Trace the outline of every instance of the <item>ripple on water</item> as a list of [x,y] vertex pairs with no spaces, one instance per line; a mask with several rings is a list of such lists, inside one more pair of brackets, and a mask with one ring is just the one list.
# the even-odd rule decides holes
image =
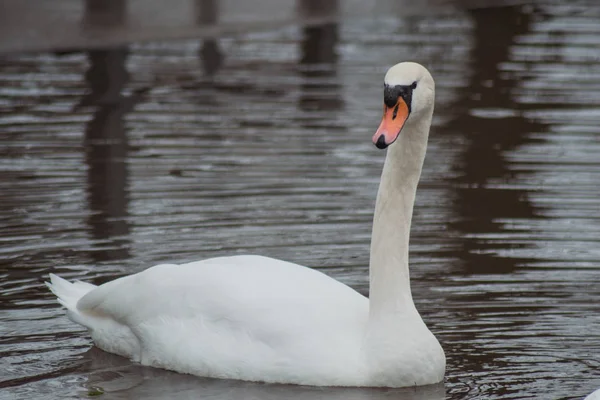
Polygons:
[[[217,397],[303,398],[502,399],[550,398],[579,399],[599,386],[599,292],[594,284],[600,277],[600,196],[599,67],[593,55],[598,44],[598,6],[590,4],[582,14],[556,1],[543,1],[535,8],[507,7],[410,18],[390,15],[379,23],[359,18],[306,30],[292,28],[217,40],[226,56],[222,69],[210,80],[200,70],[196,41],[137,45],[85,54],[12,56],[0,62],[0,139],[2,143],[0,193],[0,349],[0,398],[75,398],[86,394],[89,387],[101,386],[114,398],[183,396],[200,393]],[[137,366],[91,348],[87,334],[67,319],[42,283],[48,271],[100,283],[163,262],[180,262],[226,254],[256,252],[316,267],[366,294],[368,287],[367,271],[371,216],[384,154],[368,144],[380,116],[381,77],[388,65],[410,58],[428,65],[437,80],[436,114],[415,211],[411,252],[413,291],[418,308],[447,351],[448,367],[445,386],[397,391],[312,389],[207,380]]]

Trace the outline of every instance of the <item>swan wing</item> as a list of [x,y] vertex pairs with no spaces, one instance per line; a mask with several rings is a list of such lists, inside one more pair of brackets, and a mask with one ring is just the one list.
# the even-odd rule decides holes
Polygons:
[[114,352],[140,361],[144,364],[205,376],[254,380],[268,377],[273,381],[319,384],[318,380],[327,380],[328,384],[347,377],[348,369],[360,364],[358,357],[368,318],[368,300],[354,290],[318,271],[291,263],[261,256],[236,256],[210,259],[181,265],[168,264],[155,266],[137,274],[111,281],[85,294],[77,304],[78,312],[105,322],[95,331],[91,325],[92,337],[98,346],[110,351],[115,342],[115,332],[126,348]]

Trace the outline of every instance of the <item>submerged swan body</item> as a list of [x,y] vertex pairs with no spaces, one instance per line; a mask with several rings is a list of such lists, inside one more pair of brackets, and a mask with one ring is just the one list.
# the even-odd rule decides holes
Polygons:
[[370,262],[370,300],[341,283],[316,270],[279,260],[258,256],[242,256],[215,258],[181,265],[165,264],[97,286],[82,282],[70,282],[51,274],[50,288],[66,308],[70,319],[88,328],[96,345],[103,350],[129,358],[142,364],[201,376],[255,381],[323,386],[364,386],[397,387],[438,383],[444,378],[445,355],[438,341],[425,325],[414,305],[410,289],[408,262],[408,243],[414,201],[425,153],[434,104],[434,83],[428,70],[416,63],[400,63],[390,69],[385,78],[383,119],[372,141],[380,148],[390,146],[382,174],[375,211]]

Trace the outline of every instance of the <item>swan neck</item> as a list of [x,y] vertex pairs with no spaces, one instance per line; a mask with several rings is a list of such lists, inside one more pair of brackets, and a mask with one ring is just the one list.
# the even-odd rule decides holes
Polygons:
[[409,273],[409,237],[416,192],[426,151],[432,110],[428,115],[409,124],[409,119],[396,142],[389,147],[382,174],[375,209],[371,247],[370,266],[370,318],[416,312],[412,298]]

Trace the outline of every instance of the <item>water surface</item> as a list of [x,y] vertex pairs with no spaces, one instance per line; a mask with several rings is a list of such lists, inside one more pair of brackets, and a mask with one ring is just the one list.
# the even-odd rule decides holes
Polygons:
[[[545,1],[537,5],[469,10],[440,14],[403,16],[400,11],[380,19],[355,18],[302,28],[295,26],[226,38],[143,44],[71,53],[5,56],[0,62],[0,372],[0,398],[79,398],[102,388],[107,398],[188,398],[192,397],[290,399],[578,399],[600,386],[600,213],[600,6]],[[445,385],[397,390],[320,389],[202,379],[139,366],[93,348],[85,331],[69,321],[43,283],[49,273],[100,283],[165,262],[182,262],[229,254],[258,253],[315,267],[366,294],[368,289],[368,255],[372,213],[384,154],[369,143],[381,113],[381,78],[390,65],[409,58],[429,67],[437,82],[436,112],[413,220],[411,248],[412,289],[417,308],[446,351],[448,363]]]

